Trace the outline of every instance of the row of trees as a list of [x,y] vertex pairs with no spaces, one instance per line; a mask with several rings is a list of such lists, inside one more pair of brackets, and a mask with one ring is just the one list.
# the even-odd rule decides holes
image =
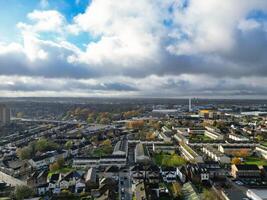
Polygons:
[[117,118],[122,119],[127,119],[138,116],[142,111],[141,109],[134,110],[123,112],[111,113],[113,112],[96,112],[89,108],[82,108],[78,107],[74,109],[68,111],[65,117],[66,118],[75,118],[81,120],[85,120],[89,123],[95,123],[106,124],[110,123],[113,119]]
[[143,120],[135,120],[127,122],[127,125],[126,123],[127,128],[134,129],[140,129],[144,127],[145,123]]
[[45,153],[43,152],[59,149],[59,145],[56,143],[52,141],[43,138],[36,141],[29,143],[28,146],[21,148],[17,149],[17,153],[18,157],[22,160],[29,159],[36,155],[39,151],[39,153]]

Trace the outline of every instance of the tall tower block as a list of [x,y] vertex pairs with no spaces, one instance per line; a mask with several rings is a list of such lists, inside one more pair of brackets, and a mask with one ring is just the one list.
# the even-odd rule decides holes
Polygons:
[[192,110],[191,103],[191,98],[189,98],[189,112],[193,111]]

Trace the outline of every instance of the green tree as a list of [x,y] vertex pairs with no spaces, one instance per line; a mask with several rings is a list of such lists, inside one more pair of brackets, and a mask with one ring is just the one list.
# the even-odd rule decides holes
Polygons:
[[34,152],[33,151],[31,147],[27,146],[22,148],[17,149],[17,153],[18,157],[22,160],[29,159],[32,157]]
[[64,146],[65,146],[66,149],[71,149],[73,146],[73,142],[71,141],[67,141]]
[[47,140],[48,139],[42,139],[44,138],[40,139],[35,143],[36,152],[37,151],[44,152],[46,151],[55,150],[59,148],[58,144],[55,143],[55,142]]
[[59,158],[56,162],[58,163],[59,168],[63,168],[65,163],[65,161],[63,157]]
[[204,189],[202,197],[204,197],[201,199],[206,200],[219,200],[215,193],[213,191],[206,189]]
[[21,186],[16,186],[14,193],[16,199],[19,200],[23,200],[23,199],[32,197],[34,195],[34,191],[29,187],[24,185],[19,185]]
[[171,188],[173,192],[173,196],[177,198],[181,198],[182,194],[182,189],[181,185],[177,182],[173,182],[172,184],[172,188]]

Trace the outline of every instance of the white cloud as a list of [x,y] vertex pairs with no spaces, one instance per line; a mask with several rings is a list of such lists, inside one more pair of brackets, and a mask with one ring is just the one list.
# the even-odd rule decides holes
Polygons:
[[29,24],[23,23],[21,22],[17,24],[17,27],[25,31],[37,32],[51,32],[62,33],[64,27],[66,22],[65,19],[65,18],[62,14],[55,10],[47,10],[43,11],[39,10],[34,10],[34,11],[28,14],[27,16],[32,23],[33,21],[33,24]]
[[241,20],[238,25],[238,28],[243,31],[248,31],[259,28],[261,25],[260,23],[253,19],[248,19],[250,20]]
[[[180,0],[144,0],[140,1],[126,0],[92,0],[85,12],[74,17],[72,23],[68,24],[64,16],[56,10],[35,10],[27,15],[29,23],[21,22],[16,26],[21,30],[22,43],[0,44],[0,74],[5,75],[9,78],[0,77],[0,82],[4,83],[0,89],[6,93],[10,90],[10,95],[19,94],[42,94],[55,96],[60,94],[85,96],[89,93],[96,95],[111,95],[162,96],[205,95],[241,95],[246,93],[267,95],[267,90],[261,86],[266,85],[267,81],[265,77],[267,73],[265,65],[267,61],[266,48],[266,33],[262,24],[255,20],[246,18],[248,13],[257,9],[267,10],[267,2],[262,0],[227,0],[221,1],[207,0],[203,1],[191,0],[187,7],[183,6]],[[85,50],[67,41],[69,34],[79,40],[80,34],[87,34],[95,38],[87,42]],[[170,21],[170,25],[164,25],[163,20]],[[171,4],[174,12],[169,12]],[[114,88],[111,92],[106,90]]]
[[98,42],[93,42],[88,44],[86,52],[83,53],[79,59],[89,64],[110,64],[123,66],[127,66],[135,64],[137,65],[146,61],[153,62],[155,57],[160,58],[159,52],[160,50],[160,39],[163,35],[164,29],[162,22],[166,15],[166,3],[164,4],[159,1],[153,1],[149,0],[139,1],[123,0],[125,1],[111,0],[93,0],[85,13],[77,15],[74,20],[73,30],[77,31],[78,30],[87,32],[95,36],[100,38]]
[[178,32],[180,37],[180,35],[185,35],[186,39],[184,41],[177,37],[177,42],[169,45],[167,49],[172,53],[179,55],[188,55],[206,53],[215,53],[226,52],[233,48],[235,44],[235,32],[238,26],[240,20],[244,19],[249,12],[258,9],[267,10],[267,1],[259,0],[225,0],[221,1],[207,0],[203,1],[195,0],[190,0],[188,8],[182,8],[178,7],[178,9],[174,11],[174,23],[177,28],[174,31]]

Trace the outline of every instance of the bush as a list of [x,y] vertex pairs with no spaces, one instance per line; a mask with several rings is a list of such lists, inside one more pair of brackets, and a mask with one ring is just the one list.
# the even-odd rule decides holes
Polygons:
[[16,186],[14,193],[16,199],[19,200],[23,200],[23,199],[32,197],[34,194],[34,192],[30,187],[23,185],[19,186]]

